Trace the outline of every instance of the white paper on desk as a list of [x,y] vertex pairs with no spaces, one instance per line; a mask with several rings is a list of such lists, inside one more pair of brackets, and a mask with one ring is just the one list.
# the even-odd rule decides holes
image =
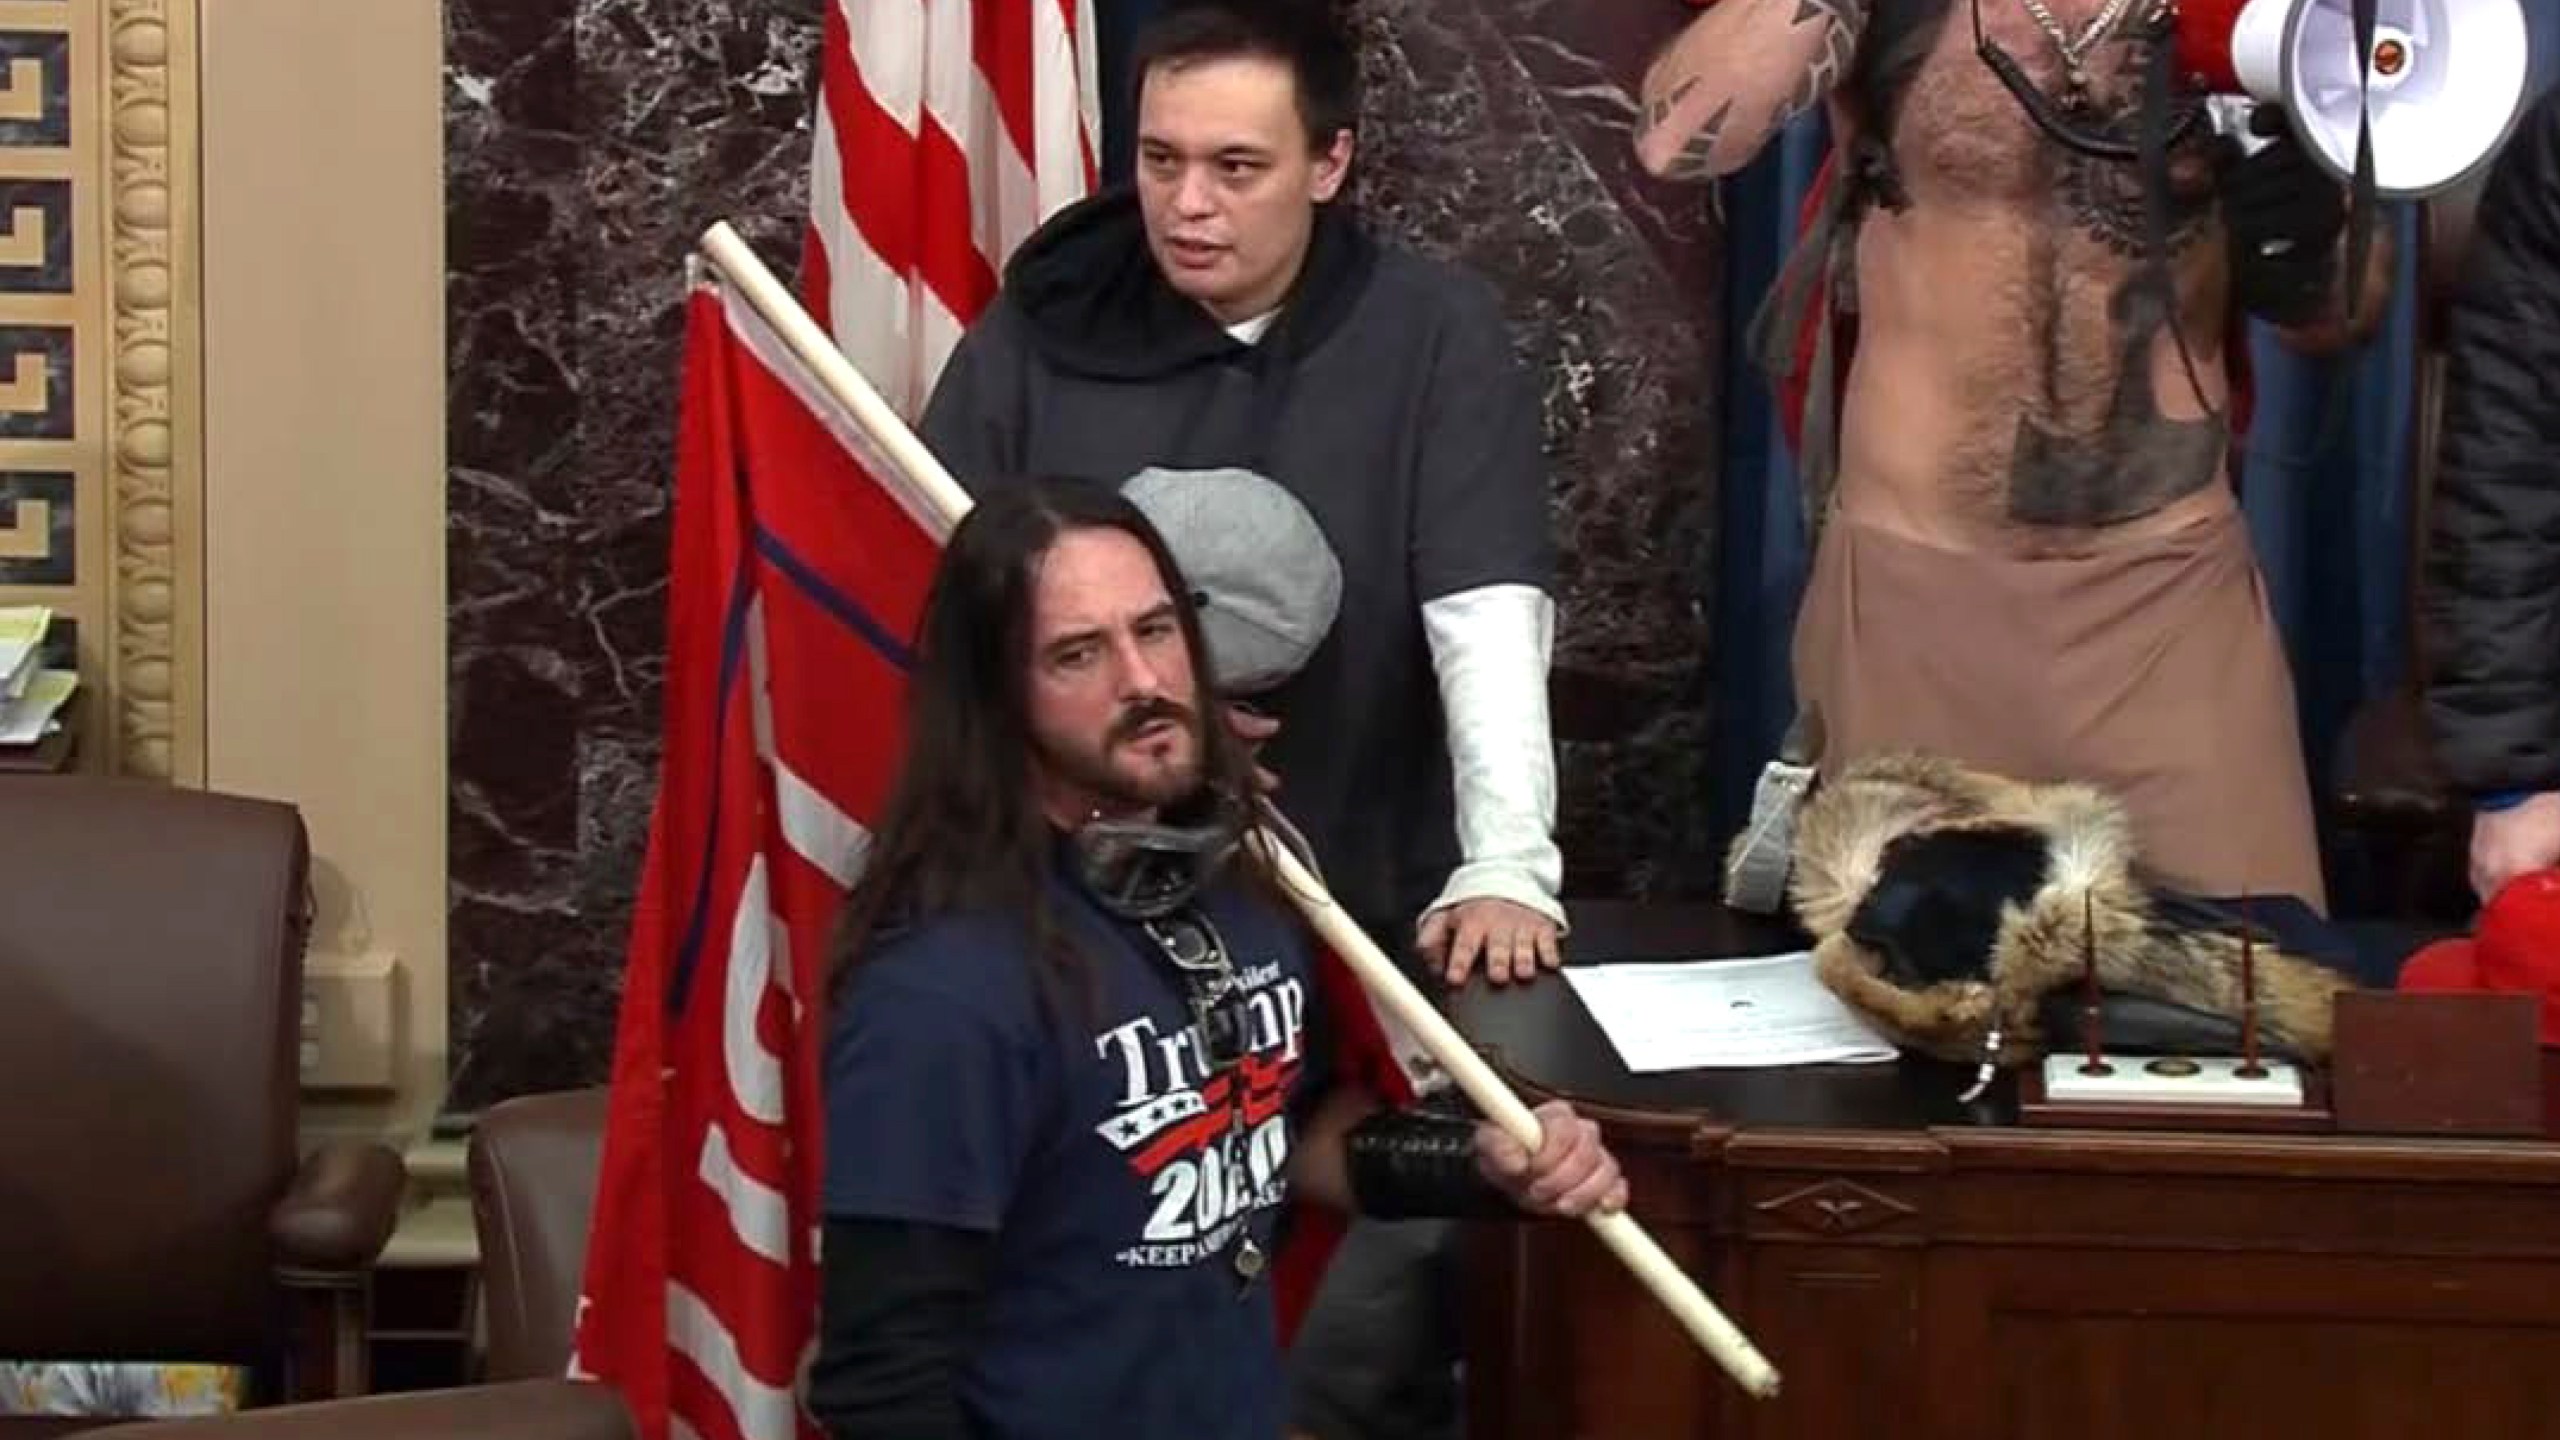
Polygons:
[[1643,1073],[1702,1068],[1739,1068],[1892,1061],[1898,1049],[1819,981],[1807,951],[1769,957],[1570,966],[1562,972],[1631,1072]]
[[0,746],[16,747],[35,744],[46,735],[56,713],[78,687],[77,671],[46,669],[40,672],[19,699],[0,702]]

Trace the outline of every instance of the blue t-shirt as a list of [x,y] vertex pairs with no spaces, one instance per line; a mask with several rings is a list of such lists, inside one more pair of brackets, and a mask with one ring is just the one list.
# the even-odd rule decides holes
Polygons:
[[922,1222],[992,1233],[997,1241],[984,1324],[959,1380],[962,1401],[978,1431],[997,1440],[1082,1440],[1107,1435],[1146,1440],[1273,1440],[1284,1431],[1284,1385],[1268,1278],[1243,1288],[1234,1260],[1239,1229],[1269,1255],[1285,1190],[1294,1103],[1314,1082],[1307,1056],[1314,987],[1304,932],[1272,905],[1231,886],[1203,901],[1245,989],[1249,1052],[1240,1063],[1211,1076],[1181,976],[1140,928],[1107,915],[1071,883],[1052,893],[1059,923],[1094,972],[1092,1012],[1071,994],[1046,1001],[1020,921],[983,915],[937,918],[879,942],[846,983],[825,1050],[827,1142],[823,1204],[827,1217]]

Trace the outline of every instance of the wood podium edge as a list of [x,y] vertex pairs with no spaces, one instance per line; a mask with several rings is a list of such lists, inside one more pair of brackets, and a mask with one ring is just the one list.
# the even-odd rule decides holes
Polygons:
[[1477,1043],[1474,1047],[1487,1064],[1532,1107],[1549,1098],[1564,1100],[1582,1115],[1600,1124],[1604,1130],[1647,1143],[1696,1149],[1701,1143],[1711,1143],[1732,1131],[1732,1123],[1710,1111],[1695,1109],[1654,1110],[1633,1108],[1593,1098],[1572,1089],[1534,1080],[1509,1063],[1500,1045]]

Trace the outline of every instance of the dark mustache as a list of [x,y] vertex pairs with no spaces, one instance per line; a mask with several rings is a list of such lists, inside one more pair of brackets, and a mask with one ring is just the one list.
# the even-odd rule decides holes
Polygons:
[[1170,720],[1191,729],[1193,725],[1192,712],[1186,707],[1167,698],[1158,698],[1136,702],[1115,721],[1106,736],[1106,746],[1116,746],[1135,738],[1140,731],[1160,720]]

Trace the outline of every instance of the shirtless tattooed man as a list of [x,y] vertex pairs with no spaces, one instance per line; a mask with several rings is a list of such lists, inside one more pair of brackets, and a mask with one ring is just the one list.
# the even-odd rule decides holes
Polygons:
[[[1841,164],[1761,322],[1763,362],[1784,371],[1810,304],[1855,325],[1854,350],[1835,396],[1828,349],[1813,366],[1802,465],[1819,540],[1794,639],[1795,685],[1825,771],[1880,748],[1925,749],[2025,779],[2077,778],[2110,787],[2127,803],[2144,856],[2169,882],[2210,894],[2290,894],[2326,909],[2289,671],[2231,483],[2226,334],[2235,311],[2264,317],[2302,350],[2344,349],[2368,327],[2346,323],[2346,194],[2287,134],[2245,160],[2203,120],[2170,69],[2163,0],[1720,0],[1669,43],[1644,76],[1637,152],[1653,174],[1703,180],[1740,169],[1799,111],[1827,103]],[[2084,144],[2055,139],[1977,49],[1977,33],[2015,63],[2016,75]],[[2354,313],[2375,313],[2388,260],[2378,242]]]

